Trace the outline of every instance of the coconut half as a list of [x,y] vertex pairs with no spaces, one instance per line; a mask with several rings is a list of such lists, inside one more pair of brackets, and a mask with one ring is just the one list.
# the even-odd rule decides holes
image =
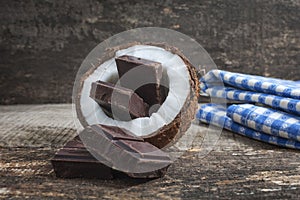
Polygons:
[[[81,79],[78,93],[75,99],[75,103],[77,116],[82,126],[85,127],[89,125],[100,124],[119,127],[127,130],[136,135],[141,137],[146,141],[160,148],[166,147],[170,145],[183,135],[185,131],[189,128],[197,109],[197,104],[199,92],[199,83],[195,69],[188,60],[177,48],[169,46],[165,44],[144,44],[136,43],[134,44],[129,44],[108,49],[106,55],[99,55],[99,64],[91,68]],[[89,97],[92,82],[99,80],[113,83],[118,81],[118,73],[115,58],[124,55],[129,55],[146,59],[162,63],[164,76],[166,76],[168,81],[163,85],[169,89],[168,95],[163,103],[155,113],[152,113],[150,117],[143,117],[134,119],[130,121],[119,121],[108,117],[102,109],[93,99]]]

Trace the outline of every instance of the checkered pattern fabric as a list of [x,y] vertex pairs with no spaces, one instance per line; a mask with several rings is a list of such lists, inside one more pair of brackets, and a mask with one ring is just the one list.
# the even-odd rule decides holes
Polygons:
[[242,90],[229,87],[214,86],[214,87],[206,89],[206,93],[210,96],[212,97],[225,98],[229,100],[233,100],[246,102],[251,103],[260,103],[271,107],[276,109],[280,109],[297,115],[300,115],[300,100],[289,98],[274,95],[249,91]]
[[299,82],[293,81],[283,80],[272,78],[267,78],[259,76],[241,74],[239,73],[235,73],[219,70],[212,70],[200,79],[201,83],[200,87],[205,93],[207,89],[212,88],[216,86],[229,86],[240,89],[245,90],[268,94],[295,99],[300,99],[300,86]]
[[[213,104],[208,104],[201,107],[197,116],[202,121],[208,123],[213,123],[214,125],[223,126],[227,129],[237,133],[242,134],[255,139],[282,146],[295,148],[299,149],[300,135],[300,82],[276,79],[230,72],[219,70],[212,70],[205,75],[200,79],[201,83],[201,92],[207,94],[212,97],[223,98],[230,100],[239,101],[247,104],[232,105],[227,109],[219,105]],[[258,103],[266,105],[272,108],[261,107],[249,104],[247,103]]]
[[[242,125],[235,122],[229,117],[227,116],[227,112],[226,108],[220,105],[216,104],[206,104],[202,105],[196,116],[200,121],[206,123],[215,125],[226,129],[244,136],[257,140],[276,145],[300,150],[300,142],[299,142],[295,140],[288,139],[278,136],[276,136],[268,134],[258,131],[255,130]],[[232,109],[234,109],[233,106]]]
[[228,107],[227,112],[227,116],[231,118],[235,122],[258,131],[266,133],[274,136],[278,136],[289,139],[300,141],[300,117],[298,117],[282,112],[268,108],[255,106],[250,104],[242,104],[240,105],[232,105]]

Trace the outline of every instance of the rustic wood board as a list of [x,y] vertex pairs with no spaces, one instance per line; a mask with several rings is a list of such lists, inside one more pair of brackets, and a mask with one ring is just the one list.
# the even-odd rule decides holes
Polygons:
[[300,42],[299,36],[300,0],[277,0],[273,1],[265,0],[195,0],[149,1],[145,0],[135,1],[126,1],[122,0],[106,1],[93,0],[85,1],[78,0],[68,1],[41,1],[29,0],[21,3],[17,0],[1,0],[0,5],[0,49],[1,53],[0,66],[0,103],[4,104],[31,103],[48,103],[71,102],[72,88],[76,73],[82,61],[95,46],[111,36],[124,31],[139,27],[162,27],[172,29],[184,33],[198,41],[207,51],[220,69],[296,80],[300,80],[299,60]]
[[[300,199],[300,152],[282,148],[255,141],[223,130],[222,135],[215,149],[208,156],[200,157],[194,152],[188,152],[178,160],[170,167],[166,176],[162,178],[145,182],[125,179],[108,180],[78,179],[61,179],[55,177],[50,161],[59,147],[54,145],[45,147],[32,147],[27,146],[17,147],[2,145],[0,149],[0,198],[6,199],[10,198],[19,199],[92,199],[204,199],[231,199],[252,199],[256,198],[279,199]],[[12,111],[16,112],[28,109],[36,111],[59,108],[64,113],[69,111],[70,105],[45,105],[41,106],[19,106],[19,108],[2,106],[0,110],[8,112]],[[1,117],[0,121],[3,125],[6,119]],[[71,139],[73,133],[69,133]]]

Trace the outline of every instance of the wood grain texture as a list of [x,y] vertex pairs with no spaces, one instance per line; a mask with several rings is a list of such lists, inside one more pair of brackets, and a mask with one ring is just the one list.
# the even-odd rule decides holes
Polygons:
[[123,0],[109,1],[100,1],[94,0],[82,1],[78,0],[70,1],[37,1],[31,0],[24,2],[16,0],[5,0],[0,2],[0,50],[1,54],[0,65],[0,104],[25,103],[42,103],[71,102],[72,88],[76,73],[85,56],[99,43],[111,36],[123,31],[138,27],[153,26],[174,29],[193,37],[207,50],[220,69],[296,80],[300,78],[299,62],[300,40],[300,27],[299,23],[300,13],[300,4],[298,0],[279,0],[275,1],[263,0],[234,0],[230,1],[222,0],[192,0],[183,2],[179,0],[161,1],[127,1]]
[[300,195],[299,157],[299,153],[294,151],[279,148],[238,136],[234,136],[229,133],[224,133],[219,144],[221,149],[212,152],[204,158],[197,158],[197,156],[191,154],[187,154],[180,159],[169,168],[167,175],[163,178],[154,180],[147,182],[136,182],[132,180],[122,179],[105,181],[101,180],[73,179],[60,179],[55,177],[49,159],[55,154],[55,149],[39,148],[1,148],[1,169],[0,198],[6,198],[13,197],[17,199],[22,199],[26,198],[35,199],[55,198],[70,199],[79,198],[90,199],[202,199],[218,198],[223,199],[268,198],[277,199],[299,199]]
[[[33,147],[30,142],[25,143],[22,147],[1,145],[0,150],[0,198],[5,199],[11,198],[16,199],[108,199],[300,199],[300,160],[299,151],[291,150],[277,147],[240,136],[224,130],[215,149],[205,156],[201,156],[197,150],[187,152],[170,167],[165,177],[147,182],[119,178],[115,180],[64,179],[56,178],[51,165],[50,160],[61,145],[66,139],[57,140],[58,145],[50,145]],[[1,111],[19,113],[19,121],[25,120],[26,116],[21,117],[20,113],[34,110],[41,120],[46,117],[38,114],[43,110],[49,112],[59,111],[57,116],[62,116],[62,112],[70,114],[70,105],[38,105],[34,106],[1,106]],[[57,121],[53,121],[53,126],[68,122],[68,116]],[[57,131],[49,131],[46,135],[64,134],[62,128]],[[0,121],[2,125],[9,121],[12,114],[8,117],[1,117]],[[203,138],[207,132],[207,128],[203,125],[200,130]],[[38,140],[37,144],[49,144],[50,141],[44,138],[44,143]],[[68,132],[65,137],[73,137],[74,132]],[[199,139],[199,148],[201,148],[201,139]],[[35,130],[30,134],[36,134]],[[33,123],[27,126],[34,126]]]

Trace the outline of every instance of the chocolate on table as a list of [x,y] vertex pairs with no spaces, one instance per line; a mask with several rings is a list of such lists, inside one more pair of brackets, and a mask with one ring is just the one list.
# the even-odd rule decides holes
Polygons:
[[97,81],[92,83],[92,85],[90,93],[90,97],[94,99],[103,109],[108,115],[121,120],[130,120],[135,118],[144,117],[148,116],[148,111],[149,107],[147,103],[144,102],[142,98],[137,95],[133,90],[129,89],[106,82],[101,81]]
[[160,86],[162,77],[162,71],[163,71],[161,63],[132,56],[127,55],[123,55],[115,59],[120,80],[121,85],[124,87],[129,88],[135,91],[139,96],[143,98],[145,102],[149,104],[150,107],[156,104],[162,104],[164,97],[162,97],[161,90]]
[[57,177],[66,178],[88,178],[109,179],[113,179],[113,170],[109,167],[105,165],[98,160],[94,158],[86,148],[78,136],[77,136],[66,144],[63,148],[59,150],[51,160],[55,173]]
[[156,177],[160,175],[162,170],[167,168],[172,162],[168,154],[159,149],[153,145],[149,143],[144,141],[141,137],[137,137],[128,131],[117,127],[112,126],[100,125],[92,125],[84,129],[80,136],[86,147],[92,154],[94,156],[100,160],[104,160],[105,164],[113,168],[126,173],[130,176],[138,178],[150,177]]
[[92,125],[84,129],[80,134],[80,140],[78,137],[69,142],[60,150],[56,154],[52,161],[55,173],[59,177],[71,178],[78,177],[108,179],[127,176],[133,178],[157,178],[161,177],[166,173],[167,169],[172,162],[169,155],[147,142],[145,142],[142,138],[131,135],[129,132],[117,127],[100,125]]

